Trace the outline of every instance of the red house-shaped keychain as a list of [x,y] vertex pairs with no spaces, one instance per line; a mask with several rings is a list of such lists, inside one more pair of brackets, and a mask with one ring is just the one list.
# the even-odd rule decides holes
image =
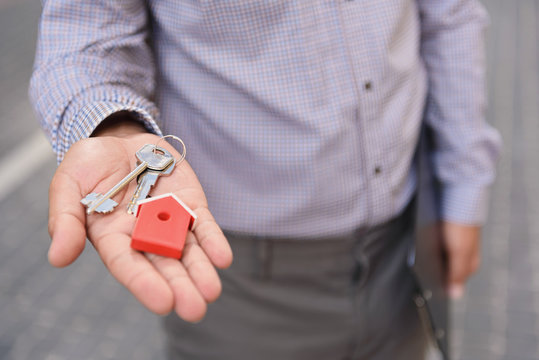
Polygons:
[[179,259],[181,258],[183,249],[188,231],[193,228],[196,219],[196,215],[191,209],[172,193],[169,193],[143,200],[138,203],[137,215],[137,220],[132,235],[131,247],[137,250]]

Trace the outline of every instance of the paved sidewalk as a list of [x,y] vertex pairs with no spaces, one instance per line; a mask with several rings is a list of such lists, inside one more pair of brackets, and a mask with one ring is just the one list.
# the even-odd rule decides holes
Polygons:
[[[158,317],[145,310],[124,288],[110,277],[91,245],[73,265],[64,269],[55,269],[47,263],[46,257],[49,241],[47,230],[47,195],[48,185],[56,166],[52,151],[48,160],[35,170],[34,174],[0,202],[0,360],[156,359],[164,359],[162,332]],[[0,126],[0,160],[5,157],[39,130],[37,122],[28,101],[27,90],[33,62],[37,24],[41,7],[38,0],[0,0]]]
[[[539,0],[483,0],[493,17],[488,42],[490,99],[489,119],[502,133],[504,140],[504,153],[492,199],[490,221],[484,232],[482,268],[472,280],[464,299],[453,304],[454,327],[452,346],[455,360],[539,360],[539,159],[539,90],[538,31]],[[64,269],[54,269],[45,261],[49,241],[47,230],[47,187],[56,165],[52,156],[37,169],[32,177],[24,182],[0,203],[0,349],[0,360],[125,359],[164,359],[162,334],[158,317],[148,312],[120,285],[115,282],[104,268],[94,250],[90,246],[73,265]],[[0,126],[0,159],[24,139],[32,135],[38,128],[26,97],[27,83],[30,76],[40,6],[38,0],[0,0]]]
[[501,131],[504,141],[503,157],[499,165],[499,175],[493,190],[490,221],[484,232],[482,268],[470,283],[466,298],[455,304],[454,315],[455,322],[454,347],[455,358],[465,360],[526,360],[539,359],[539,154],[539,91],[538,28],[539,2],[522,0],[513,1],[497,0],[484,0],[491,15],[488,49],[489,63],[489,120]]
[[37,176],[26,183],[1,204],[0,237],[0,359],[18,360],[129,359],[164,359],[161,332],[157,317],[147,311],[120,285],[111,278],[91,246],[87,248],[80,258],[70,267],[63,269],[53,269],[46,261],[46,254],[49,243],[47,231],[47,181],[52,175],[55,163],[51,160],[40,169]]

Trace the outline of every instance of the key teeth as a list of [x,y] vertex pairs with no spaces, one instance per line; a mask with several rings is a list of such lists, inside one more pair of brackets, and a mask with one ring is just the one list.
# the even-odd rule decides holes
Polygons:
[[100,194],[96,193],[91,193],[87,195],[80,201],[83,205],[88,206],[95,200],[99,197]]
[[111,199],[108,199],[100,205],[94,210],[95,212],[104,214],[112,212],[114,209],[118,204],[118,203]]
[[111,213],[114,209],[114,207],[109,209],[103,210],[96,209],[95,211],[96,213],[105,214]]
[[111,199],[107,199],[94,210],[90,211],[92,205],[95,201],[99,201],[103,195],[96,193],[91,193],[84,197],[80,202],[88,208],[86,212],[89,216],[93,212],[104,214],[112,212],[118,203]]

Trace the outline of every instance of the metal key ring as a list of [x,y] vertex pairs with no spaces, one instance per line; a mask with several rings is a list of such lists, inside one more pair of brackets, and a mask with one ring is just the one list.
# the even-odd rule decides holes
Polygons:
[[180,158],[175,161],[176,165],[180,164],[185,158],[186,156],[186,146],[182,139],[176,136],[172,135],[166,135],[162,137],[161,137],[158,141],[154,146],[154,154],[160,142],[167,138],[171,138],[179,142],[182,146],[182,152]]

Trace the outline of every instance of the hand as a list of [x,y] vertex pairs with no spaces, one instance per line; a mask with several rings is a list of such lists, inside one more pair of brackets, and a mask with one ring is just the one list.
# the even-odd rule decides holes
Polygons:
[[447,280],[448,292],[449,296],[454,299],[460,298],[464,293],[464,287],[467,280],[479,267],[480,263],[480,236],[481,228],[477,226],[462,225],[449,222],[441,222],[441,234],[443,239],[443,243],[447,257],[448,276]]
[[[155,195],[172,191],[189,206],[198,216],[195,232],[189,232],[181,261],[150,254],[143,254],[130,248],[131,234],[136,218],[125,211],[136,185],[136,180],[113,198],[119,204],[112,213],[86,215],[85,208],[79,201],[87,194],[93,192],[105,193],[135,167],[135,152],[145,144],[154,144],[159,140],[158,136],[145,133],[138,125],[106,128],[96,137],[83,140],[73,145],[58,168],[52,180],[50,188],[49,232],[52,239],[48,257],[51,264],[58,267],[68,266],[82,253],[87,236],[111,274],[133,294],[148,309],[159,314],[165,314],[173,310],[186,321],[197,322],[205,315],[207,304],[217,299],[221,291],[221,284],[214,266],[221,268],[229,266],[232,260],[231,250],[222,232],[209,211],[202,188],[195,174],[186,161],[179,164],[169,177],[161,177],[152,191]],[[178,159],[179,154],[165,141],[159,145],[165,147]]]

